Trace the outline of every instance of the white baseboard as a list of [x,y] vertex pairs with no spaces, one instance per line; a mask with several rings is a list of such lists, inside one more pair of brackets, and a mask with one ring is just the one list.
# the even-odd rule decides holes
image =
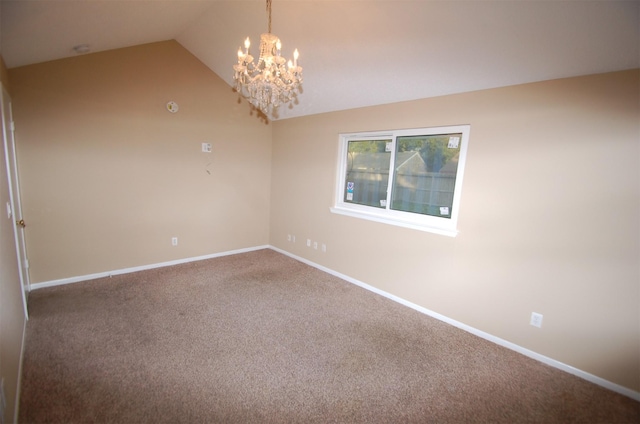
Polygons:
[[49,281],[31,284],[31,290],[35,290],[43,288],[80,282],[117,275],[170,266],[191,262],[209,259],[242,253],[270,248],[269,244],[268,245],[258,246],[213,254],[176,260],[153,264],[98,273]]
[[335,276],[372,292],[376,293],[401,304],[482,338],[504,347],[551,366],[628,397],[640,402],[640,392],[635,391],[602,378],[530,350],[450,318],[410,302],[406,300],[345,275],[273,246],[270,246],[271,249],[311,266]]

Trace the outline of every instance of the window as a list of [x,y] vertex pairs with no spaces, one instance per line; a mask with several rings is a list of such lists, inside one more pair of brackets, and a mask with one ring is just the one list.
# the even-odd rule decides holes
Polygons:
[[459,209],[462,178],[470,128],[468,125],[366,133],[340,134],[339,162],[335,204],[331,212],[452,236],[457,234],[456,226]]

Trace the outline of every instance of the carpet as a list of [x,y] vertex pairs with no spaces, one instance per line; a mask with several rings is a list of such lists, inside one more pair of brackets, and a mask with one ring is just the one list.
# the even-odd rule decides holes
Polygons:
[[30,293],[19,417],[19,423],[510,423],[640,423],[640,403],[468,333],[274,251],[267,249],[39,290]]

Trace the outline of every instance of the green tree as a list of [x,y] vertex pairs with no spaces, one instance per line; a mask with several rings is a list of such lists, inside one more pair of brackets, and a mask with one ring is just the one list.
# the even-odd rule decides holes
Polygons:
[[356,141],[349,141],[349,153],[367,153],[385,152],[386,146],[387,143],[393,140],[360,140]]

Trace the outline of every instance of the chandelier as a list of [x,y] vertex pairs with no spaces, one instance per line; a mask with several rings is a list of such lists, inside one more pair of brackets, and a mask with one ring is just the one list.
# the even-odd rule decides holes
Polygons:
[[290,103],[296,99],[302,82],[302,68],[296,64],[299,56],[298,49],[294,51],[293,61],[288,61],[281,56],[281,43],[278,37],[271,33],[271,0],[266,0],[266,8],[268,15],[268,32],[261,35],[259,58],[257,64],[249,53],[250,41],[248,36],[244,43],[244,53],[240,47],[238,53],[238,62],[234,67],[235,90],[244,97],[256,108],[260,110],[266,115],[272,115],[280,105]]

